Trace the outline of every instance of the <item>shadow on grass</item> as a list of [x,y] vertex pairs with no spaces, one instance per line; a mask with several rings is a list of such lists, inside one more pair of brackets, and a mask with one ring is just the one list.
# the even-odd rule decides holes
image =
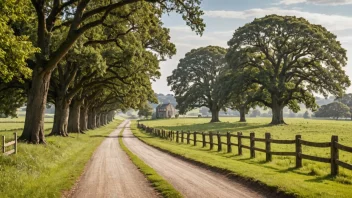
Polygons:
[[333,179],[333,177],[329,175],[324,176],[318,177],[312,179],[304,180],[308,182],[322,183],[327,180],[328,180],[332,181]]

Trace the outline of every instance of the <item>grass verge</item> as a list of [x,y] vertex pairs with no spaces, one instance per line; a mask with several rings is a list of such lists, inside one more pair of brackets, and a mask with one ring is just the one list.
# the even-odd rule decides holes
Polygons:
[[352,197],[352,186],[340,183],[337,182],[327,176],[312,176],[308,174],[305,174],[296,169],[284,167],[279,168],[269,165],[274,162],[269,163],[252,161],[245,158],[237,159],[233,153],[228,154],[223,152],[212,151],[207,148],[183,144],[179,144],[158,138],[145,133],[136,128],[136,123],[134,122],[131,126],[133,132],[139,139],[152,146],[161,149],[190,160],[218,169],[222,169],[248,181],[252,181],[264,184],[268,187],[292,195],[299,197]]
[[148,180],[152,185],[163,197],[168,198],[181,198],[182,196],[176,189],[159,175],[156,171],[146,164],[128,149],[124,144],[122,138],[123,130],[122,130],[119,135],[119,141],[120,145],[124,152],[128,155],[131,160],[138,168],[147,178]]
[[101,128],[89,131],[84,135],[71,134],[67,138],[50,136],[46,138],[47,145],[35,145],[23,143],[19,143],[18,148],[18,155],[4,156],[0,155],[0,193],[1,197],[61,197],[63,192],[70,190],[83,171],[86,164],[89,160],[95,150],[105,138],[104,136],[110,134],[116,128],[118,124],[122,122],[121,120],[116,120],[111,123]]

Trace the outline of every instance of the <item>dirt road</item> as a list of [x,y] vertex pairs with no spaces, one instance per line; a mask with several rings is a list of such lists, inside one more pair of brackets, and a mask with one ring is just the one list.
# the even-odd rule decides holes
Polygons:
[[125,121],[113,132],[105,139],[95,152],[84,173],[72,197],[81,198],[112,198],[116,197],[123,198],[144,198],[159,197],[143,175],[130,160],[128,157],[120,147],[118,140],[118,135],[122,128],[129,121]]
[[264,196],[238,183],[228,179],[224,176],[196,166],[167,154],[160,151],[145,144],[133,136],[128,126],[131,123],[128,123],[123,134],[123,140],[126,146],[135,154],[147,164],[153,168],[156,171],[178,190],[184,197],[197,198],[197,197],[212,198],[218,197],[225,198],[232,198],[239,197],[243,198],[264,197]]

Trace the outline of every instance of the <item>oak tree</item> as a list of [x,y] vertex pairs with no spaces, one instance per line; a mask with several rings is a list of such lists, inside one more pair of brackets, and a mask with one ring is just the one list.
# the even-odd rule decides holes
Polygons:
[[171,86],[171,90],[174,91],[176,100],[178,104],[177,106],[180,114],[185,114],[187,111],[204,106],[209,108],[212,114],[211,122],[219,122],[219,111],[225,107],[227,96],[223,94],[218,94],[217,90],[221,89],[221,82],[220,77],[222,73],[226,68],[226,63],[225,59],[226,49],[216,46],[208,46],[194,49],[187,53],[183,59],[181,59],[176,69],[173,71],[171,76],[167,77],[168,85]]
[[326,96],[330,94],[341,96],[346,89],[351,83],[343,68],[346,64],[347,59],[346,55],[346,51],[341,45],[336,36],[320,25],[316,25],[309,23],[306,19],[289,16],[269,15],[265,17],[256,19],[252,22],[245,25],[237,29],[228,44],[230,48],[226,57],[229,64],[236,72],[244,73],[248,78],[248,80],[261,86],[258,92],[259,96],[255,99],[272,109],[272,119],[271,124],[283,124],[283,108],[287,105],[294,113],[299,110],[299,103],[305,104],[307,108],[315,110],[317,107],[313,93],[317,93]]

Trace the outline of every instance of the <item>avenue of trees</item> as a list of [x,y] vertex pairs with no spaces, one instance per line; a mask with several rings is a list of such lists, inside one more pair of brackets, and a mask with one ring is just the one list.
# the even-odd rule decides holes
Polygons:
[[[168,78],[168,82],[174,92],[181,113],[202,106],[207,106],[212,112],[212,122],[218,122],[218,111],[225,106],[245,112],[251,107],[259,106],[272,109],[272,119],[271,124],[284,124],[283,113],[284,107],[288,107],[294,114],[300,110],[299,104],[304,104],[308,110],[316,111],[318,107],[313,93],[319,94],[325,97],[332,95],[343,100],[342,96],[351,83],[343,68],[347,63],[346,50],[341,47],[341,43],[337,40],[336,36],[320,25],[311,24],[303,18],[288,16],[270,15],[257,19],[237,29],[228,43],[229,49],[212,46],[192,50],[180,62],[178,66]],[[241,121],[246,121],[242,114]]]
[[175,12],[181,15],[189,27],[198,34],[202,34],[205,26],[201,17],[203,13],[199,8],[200,0],[127,0],[111,1],[73,0],[23,0],[0,1],[0,113],[9,116],[16,116],[16,109],[26,104],[26,118],[23,132],[20,139],[32,143],[45,143],[44,128],[44,118],[45,108],[48,103],[55,105],[55,111],[54,122],[51,135],[67,136],[71,132],[81,132],[101,126],[112,120],[116,111],[131,108],[137,109],[147,101],[157,102],[151,86],[151,80],[160,77],[159,62],[175,54],[176,50],[174,44],[170,43],[169,29],[164,27],[160,17],[166,13]]

